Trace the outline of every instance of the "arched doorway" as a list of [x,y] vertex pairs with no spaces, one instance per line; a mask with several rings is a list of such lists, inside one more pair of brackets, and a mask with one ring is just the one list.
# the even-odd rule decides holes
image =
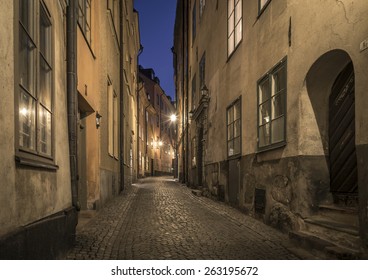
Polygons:
[[358,197],[357,158],[355,144],[355,114],[354,69],[351,61],[338,75],[333,84],[329,98],[329,154],[330,176],[330,188],[334,198],[334,203],[347,206],[353,205],[357,205]]
[[[355,88],[354,69],[352,61],[349,55],[344,50],[333,50],[324,54],[315,61],[309,70],[306,79],[306,86],[311,107],[309,116],[315,116],[315,122],[308,123],[311,125],[316,124],[314,131],[318,131],[318,137],[314,137],[314,142],[310,146],[317,146],[319,140],[320,150],[315,153],[325,155],[328,167],[327,174],[326,174],[329,179],[329,195],[333,203],[342,206],[350,206],[354,207],[358,206],[357,162],[355,142]],[[322,201],[326,201],[326,196],[317,200]]]

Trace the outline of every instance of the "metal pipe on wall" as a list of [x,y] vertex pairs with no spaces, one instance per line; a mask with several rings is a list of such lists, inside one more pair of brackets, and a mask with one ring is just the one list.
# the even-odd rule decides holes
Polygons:
[[78,110],[77,87],[77,24],[78,4],[78,0],[69,0],[69,4],[67,7],[67,98],[68,120],[69,151],[70,162],[71,182],[72,206],[76,208],[79,212],[80,208],[78,198],[78,176],[77,137],[78,131],[77,124]]

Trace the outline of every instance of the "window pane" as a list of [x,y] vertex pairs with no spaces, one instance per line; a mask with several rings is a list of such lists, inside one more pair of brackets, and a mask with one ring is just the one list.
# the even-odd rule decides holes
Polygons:
[[273,91],[273,95],[274,95],[285,89],[286,89],[286,70],[285,66],[282,66],[272,77]]
[[259,147],[263,147],[266,146],[270,144],[270,139],[269,135],[270,131],[270,125],[268,124],[262,125],[264,126],[259,127]]
[[228,37],[232,32],[233,34],[234,28],[234,14],[233,14],[229,17],[228,22]]
[[274,119],[285,114],[285,96],[284,94],[280,94],[278,95],[273,97],[272,100],[272,119]]
[[20,80],[20,84],[26,88],[30,93],[34,94],[34,83],[35,77],[34,62],[35,64],[34,54],[35,46],[21,26],[20,28],[19,61]]
[[35,100],[28,94],[24,91],[22,89],[20,93],[19,104],[19,146],[30,149],[35,150],[36,127],[35,123],[36,121],[35,117],[36,105]]
[[51,110],[51,106],[52,102],[51,97],[52,99],[52,73],[51,69],[44,59],[42,58],[44,57],[40,57],[40,88],[39,95],[41,103],[45,106],[50,110]]
[[228,0],[228,18],[233,11],[234,9],[234,0]]
[[235,46],[237,46],[241,40],[242,38],[242,20],[240,20],[240,21],[236,27],[235,32]]
[[47,111],[44,107],[40,106],[39,111],[39,139],[38,148],[41,153],[51,156],[51,113]]
[[231,124],[234,120],[234,108],[233,106],[231,107],[227,110],[228,115],[227,118],[228,118],[227,120],[227,124]]
[[229,38],[228,41],[228,55],[230,55],[234,50],[234,33],[232,33]]
[[270,120],[271,107],[271,103],[272,102],[268,101],[262,105],[260,105],[259,110],[259,125],[262,125],[269,122]]
[[239,119],[235,121],[234,126],[234,137],[236,137],[240,136],[241,128],[241,124],[240,119]]
[[228,144],[228,156],[233,156],[234,154],[234,143],[233,141],[229,141]]
[[34,25],[33,17],[33,13],[34,1],[32,0],[20,0],[19,6],[20,20],[20,21],[24,27],[31,36],[33,36],[34,32],[33,31],[33,23]]
[[235,23],[238,23],[242,17],[242,2],[240,1],[238,1],[235,8]]
[[240,119],[240,101],[238,101],[234,106],[234,118],[235,120]]
[[259,86],[259,104],[261,104],[270,98],[271,94],[270,95],[269,81],[270,80],[266,79],[264,81],[263,80]]
[[40,50],[45,59],[50,63],[51,57],[51,24],[46,13],[41,4],[40,21]]
[[279,118],[279,119],[272,121],[272,143],[276,143],[284,140],[284,117]]
[[228,140],[230,140],[234,138],[234,124],[230,124],[229,126],[228,124]]
[[240,154],[240,139],[242,138],[238,137],[234,139],[234,155]]

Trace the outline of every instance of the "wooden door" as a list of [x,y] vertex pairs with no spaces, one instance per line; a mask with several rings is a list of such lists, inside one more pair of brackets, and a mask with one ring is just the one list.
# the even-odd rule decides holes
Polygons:
[[358,191],[357,176],[357,161],[355,143],[355,97],[354,86],[355,82],[353,66],[350,62],[339,75],[333,85],[329,101],[329,139],[330,161],[330,182],[331,192],[340,195],[344,194],[348,196],[357,195]]

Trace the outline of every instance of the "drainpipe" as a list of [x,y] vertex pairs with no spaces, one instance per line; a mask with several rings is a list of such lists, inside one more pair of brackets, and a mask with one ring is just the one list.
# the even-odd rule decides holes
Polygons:
[[[140,146],[139,137],[139,133],[140,111],[139,112],[140,108],[139,104],[140,102],[139,90],[140,92],[139,85],[139,57],[143,51],[143,47],[140,43],[140,47],[137,56],[137,83],[136,87],[137,87],[136,93],[137,97],[137,178],[138,176],[140,171],[139,166],[140,157],[139,156]],[[143,167],[143,164],[142,165]]]
[[125,1],[120,1],[120,57],[120,111],[120,165],[120,191],[122,192],[124,189],[124,153],[124,145],[125,141],[124,136],[125,136],[124,131],[124,45],[123,47],[124,43],[123,37],[124,33],[123,29],[124,27],[123,6],[123,2]]
[[187,29],[185,34],[186,40],[186,49],[185,54],[186,52],[185,60],[186,70],[185,74],[186,78],[186,84],[185,82],[186,90],[185,98],[186,104],[185,103],[186,111],[185,109],[186,118],[185,116],[186,122],[186,152],[185,154],[186,158],[186,171],[185,173],[186,175],[185,181],[188,185],[189,173],[188,175],[189,169],[189,141],[188,143],[189,137],[189,127],[188,129],[189,121],[188,119],[189,115],[189,109],[188,88],[188,78],[189,80],[188,73],[189,69],[188,65],[189,57],[188,58],[189,42],[188,26],[189,18],[189,6],[188,2],[186,2],[185,13],[186,25]]
[[69,4],[67,8],[67,99],[68,119],[69,151],[70,162],[71,182],[72,204],[79,212],[80,206],[78,199],[78,173],[77,150],[77,118],[78,110],[77,87],[77,24],[78,2],[77,0],[69,0]]

